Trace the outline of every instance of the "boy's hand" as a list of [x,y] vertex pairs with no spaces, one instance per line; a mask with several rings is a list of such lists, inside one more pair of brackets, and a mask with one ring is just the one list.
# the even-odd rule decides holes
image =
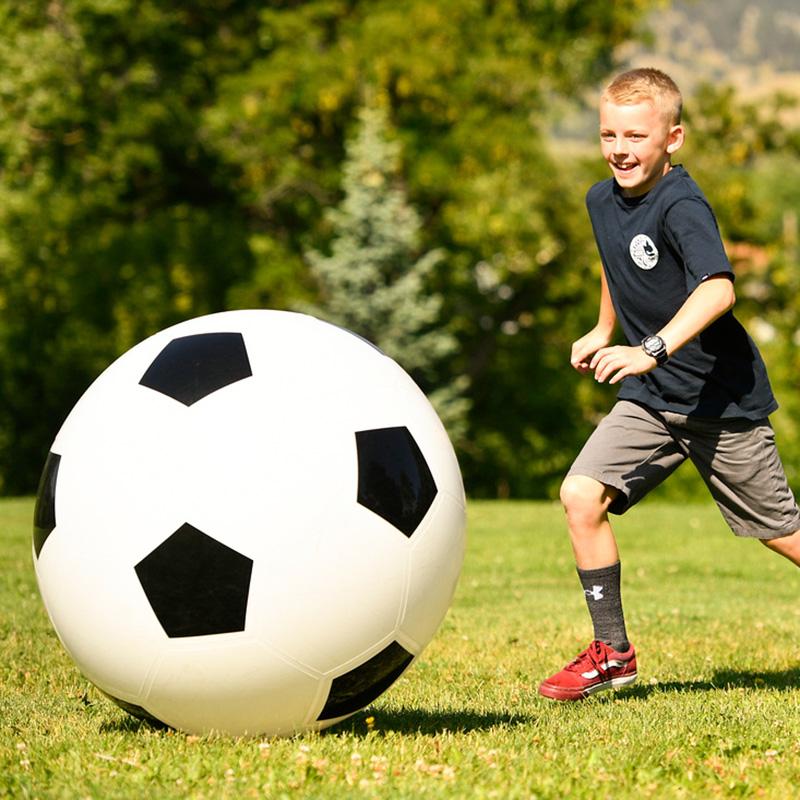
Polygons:
[[594,371],[596,380],[601,383],[607,380],[609,384],[617,383],[627,376],[645,374],[653,370],[657,365],[655,358],[646,354],[642,348],[637,346],[616,346],[602,348],[595,353],[589,365],[589,369]]
[[610,340],[610,336],[602,332],[595,328],[572,344],[570,362],[573,368],[583,374],[587,373],[593,369],[591,365],[592,357],[602,348],[606,348]]

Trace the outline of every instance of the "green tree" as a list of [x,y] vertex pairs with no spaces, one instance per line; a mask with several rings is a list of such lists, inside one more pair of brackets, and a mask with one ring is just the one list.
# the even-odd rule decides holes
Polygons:
[[191,0],[171,5],[149,0],[0,0],[0,310],[0,489],[8,493],[31,490],[50,440],[81,390],[114,356],[155,329],[191,315],[237,306],[289,307],[315,293],[302,253],[323,248],[331,233],[324,211],[339,202],[346,136],[366,85],[386,96],[404,156],[407,197],[421,218],[419,252],[445,250],[449,257],[431,269],[429,290],[444,295],[443,315],[460,348],[450,361],[451,375],[469,375],[471,408],[461,459],[471,493],[546,494],[583,432],[579,398],[560,388],[568,344],[583,325],[587,278],[593,266],[580,202],[583,186],[573,184],[544,142],[551,97],[576,94],[609,70],[616,45],[632,36],[651,0],[622,0],[616,3],[538,0],[277,0],[268,4],[244,0]]
[[190,314],[219,309],[229,288],[253,268],[246,221],[216,156],[203,144],[199,121],[202,110],[212,102],[216,83],[227,71],[241,69],[255,52],[246,35],[256,18],[252,4],[189,2],[171,6],[148,1],[45,0],[17,3],[0,1],[0,165],[0,489],[11,494],[34,489],[49,444],[67,412],[84,388],[115,356],[147,334]]
[[446,380],[447,361],[459,348],[454,335],[441,327],[442,293],[430,289],[432,272],[444,254],[435,250],[419,255],[420,218],[408,201],[401,181],[400,142],[391,139],[385,104],[373,101],[360,108],[358,130],[347,146],[343,172],[344,196],[339,206],[327,214],[334,233],[328,256],[316,250],[305,255],[319,286],[321,305],[311,308],[311,312],[362,335],[403,366],[425,390],[454,439],[463,436],[467,403],[463,396],[466,380],[463,375]]

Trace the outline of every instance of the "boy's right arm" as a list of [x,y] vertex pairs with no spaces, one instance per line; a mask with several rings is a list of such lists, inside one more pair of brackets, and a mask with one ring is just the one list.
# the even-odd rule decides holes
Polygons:
[[606,347],[611,343],[617,320],[607,283],[604,269],[601,269],[601,292],[599,308],[598,321],[593,329],[573,343],[570,361],[573,368],[582,373],[589,372],[592,356],[600,349]]

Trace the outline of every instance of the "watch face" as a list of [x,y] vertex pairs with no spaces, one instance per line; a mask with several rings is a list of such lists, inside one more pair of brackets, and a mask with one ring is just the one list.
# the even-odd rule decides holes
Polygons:
[[646,337],[642,341],[642,348],[646,354],[656,359],[659,365],[663,363],[667,360],[667,355],[666,346],[662,338],[655,333]]
[[658,350],[662,345],[661,339],[657,336],[650,336],[645,339],[644,343],[644,347],[648,350]]

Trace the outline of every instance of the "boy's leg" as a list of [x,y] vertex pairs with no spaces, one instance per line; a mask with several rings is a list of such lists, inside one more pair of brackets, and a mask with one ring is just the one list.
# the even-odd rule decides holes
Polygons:
[[629,648],[621,600],[620,583],[621,568],[616,542],[608,516],[608,508],[620,492],[587,476],[569,475],[561,485],[561,499],[566,513],[568,527],[576,562],[578,573],[594,628],[594,638],[604,642],[617,651],[625,651]]
[[636,680],[636,662],[634,648],[628,643],[620,595],[620,564],[616,543],[608,517],[608,509],[619,491],[586,476],[570,475],[563,481],[561,493],[579,576],[593,623],[595,640],[565,668],[539,684],[539,693],[553,700],[579,700],[599,691],[629,684]]
[[800,509],[790,487],[778,452],[772,427],[767,420],[753,421],[739,419],[713,421],[684,419],[674,429],[676,437],[685,436],[691,457],[707,484],[724,518],[737,536],[757,538],[767,547],[800,567]]
[[564,480],[561,487],[560,497],[566,514],[569,533],[577,567],[586,570],[596,569],[608,566],[620,561],[616,542],[608,516],[608,509],[619,493],[617,489],[606,485],[592,478],[581,475],[569,475]]
[[686,454],[675,441],[659,414],[629,401],[618,401],[610,413],[602,420],[577,457],[562,485],[561,494],[579,575],[595,631],[595,640],[564,669],[542,682],[538,691],[546,697],[563,700],[578,700],[598,691],[632,683],[636,678],[636,661],[634,649],[627,640],[619,588],[620,580],[619,554],[609,519],[609,512],[623,513],[667,477],[685,459]]
[[771,550],[783,556],[800,568],[800,530],[786,536],[772,539],[761,539],[762,544]]

